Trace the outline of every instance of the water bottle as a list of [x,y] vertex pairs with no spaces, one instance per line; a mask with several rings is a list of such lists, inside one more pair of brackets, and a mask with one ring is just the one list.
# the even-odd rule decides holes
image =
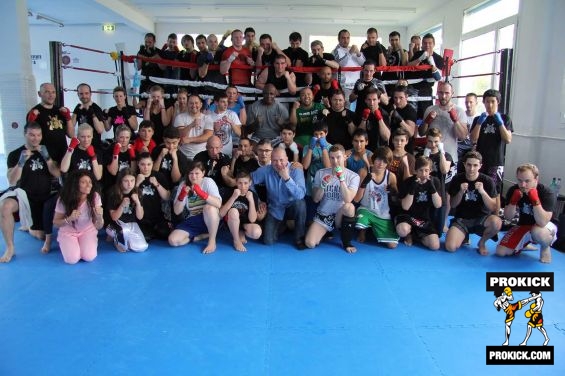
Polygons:
[[557,196],[559,191],[558,192],[557,185],[557,178],[555,177],[553,177],[551,182],[549,186],[549,190],[556,196]]
[[558,178],[556,184],[556,193],[558,197],[559,195],[561,190],[562,180],[561,178]]

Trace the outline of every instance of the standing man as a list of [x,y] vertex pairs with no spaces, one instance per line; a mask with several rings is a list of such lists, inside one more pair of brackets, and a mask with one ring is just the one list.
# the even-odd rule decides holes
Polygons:
[[389,34],[389,42],[390,46],[387,50],[387,66],[403,66],[407,65],[408,61],[408,56],[406,50],[403,49],[400,40],[400,32],[394,31]]
[[[289,41],[290,47],[282,51],[290,60],[292,67],[303,67],[307,65],[308,57],[308,52],[301,48],[302,37],[300,33],[296,32],[292,32],[289,36]],[[306,85],[305,79],[306,75],[305,73],[296,73],[296,83],[298,87],[302,87]]]
[[284,220],[294,219],[294,242],[297,249],[301,250],[305,249],[304,238],[306,222],[306,205],[304,199],[306,190],[303,170],[295,168],[289,162],[285,151],[281,148],[276,148],[272,151],[271,158],[271,165],[267,166],[261,167],[252,173],[252,179],[254,184],[265,184],[267,194],[268,212],[265,218],[263,236],[264,244],[271,245],[277,241],[280,223]]
[[[422,97],[432,97],[434,83],[441,80],[441,69],[443,69],[443,58],[438,54],[434,52],[435,42],[434,36],[430,33],[427,33],[422,39],[422,50],[415,53],[413,57],[407,65],[409,66],[428,65],[432,67],[430,76],[414,84],[413,87],[418,90],[418,95]],[[418,101],[418,118],[420,119],[424,118],[424,111],[433,104],[432,99]]]
[[220,73],[223,75],[229,74],[230,80],[230,84],[236,86],[251,86],[251,71],[249,68],[255,64],[251,56],[251,51],[248,49],[243,47],[243,33],[238,29],[231,32],[231,38],[232,46],[223,51],[220,67]]
[[295,96],[297,88],[295,74],[287,69],[287,57],[283,55],[277,55],[273,63],[273,65],[263,69],[257,78],[256,83],[256,87],[263,90],[266,84],[273,84],[277,91],[277,95],[280,95],[282,90],[288,90],[288,95]]
[[408,59],[411,61],[415,53],[421,50],[421,37],[418,35],[413,35],[410,40],[409,48],[408,53]]
[[274,62],[278,55],[284,55],[287,66],[291,64],[290,60],[278,46],[275,42],[272,41],[272,37],[268,34],[262,34],[259,40],[259,44],[256,61],[255,62],[259,70],[259,67],[272,66]]
[[[417,121],[416,111],[412,106],[408,105],[408,99],[407,88],[403,86],[398,86],[394,89],[393,96],[393,110],[390,114],[390,122],[389,120],[391,134],[394,135],[396,130],[400,128],[404,129],[408,133],[406,149],[407,152],[413,154],[414,150],[414,136],[416,129],[416,119]],[[394,151],[394,146],[391,139],[391,147]]]
[[97,104],[92,101],[91,94],[91,88],[89,84],[85,83],[82,83],[77,86],[77,91],[80,103],[76,105],[73,111],[72,118],[73,127],[82,124],[89,124],[93,129],[93,136],[92,144],[97,148],[99,148],[101,144],[101,136],[105,130],[105,116],[102,110]]
[[483,95],[483,101],[486,111],[474,120],[471,129],[471,140],[477,151],[481,153],[484,159],[482,172],[490,176],[495,182],[498,194],[496,214],[501,206],[501,196],[504,170],[506,145],[511,143],[512,139],[513,125],[509,115],[498,113],[498,107],[501,100],[501,94],[497,90],[489,89]]
[[464,169],[463,163],[461,162],[464,155],[473,148],[472,142],[470,137],[471,135],[471,127],[475,117],[477,116],[477,103],[478,105],[477,96],[475,93],[468,93],[465,98],[466,115],[467,135],[464,139],[458,139],[458,144],[457,149],[459,162],[457,166],[457,171],[463,171]]
[[[349,47],[350,39],[350,34],[348,30],[343,29],[338,32],[338,44],[332,53],[334,56],[340,67],[361,67],[365,61],[365,57],[356,45]],[[340,82],[346,98],[348,99],[359,76],[359,71],[348,71],[341,73]]]
[[371,60],[380,66],[386,66],[386,49],[382,46],[378,40],[378,33],[376,28],[371,27],[367,31],[367,39],[365,43],[361,46],[361,51],[367,60]]
[[[308,60],[306,66],[311,67],[323,68],[324,67],[329,67],[330,79],[331,82],[332,69],[338,69],[339,65],[332,54],[324,52],[323,42],[316,40],[312,41],[310,46],[311,48],[312,56]],[[319,74],[322,70],[321,68],[316,75],[316,73],[306,73],[306,84],[313,85],[317,85],[321,84]]]
[[457,139],[463,139],[467,136],[466,115],[463,109],[458,107],[451,101],[453,93],[453,89],[451,84],[447,82],[439,82],[437,90],[439,105],[433,105],[427,108],[424,113],[424,122],[418,129],[418,133],[422,136],[426,135],[428,128],[437,128],[441,131],[446,152],[450,154],[454,159],[454,166],[457,166]]
[[56,91],[54,85],[50,83],[42,83],[38,95],[41,99],[40,103],[31,109],[27,116],[27,122],[36,122],[41,126],[42,134],[41,142],[46,146],[50,156],[59,164],[66,152],[67,146],[67,141],[66,137],[73,138],[75,134],[74,130],[74,126],[71,119],[71,113],[68,108],[55,105],[56,95]]
[[372,60],[366,60],[363,64],[363,68],[361,72],[361,78],[356,81],[353,89],[349,97],[350,104],[356,100],[355,113],[359,117],[367,107],[365,99],[369,91],[376,90],[380,91],[379,99],[384,106],[388,105],[389,101],[388,95],[386,93],[385,87],[381,80],[374,77],[376,70],[375,62]]
[[504,219],[511,220],[518,211],[519,217],[518,224],[510,228],[497,247],[496,252],[497,256],[507,256],[519,253],[528,243],[539,244],[540,248],[540,262],[545,263],[551,263],[551,253],[550,246],[556,239],[557,227],[551,220],[555,203],[555,195],[549,188],[539,183],[539,170],[534,164],[525,164],[519,166],[516,171],[517,184],[510,187],[507,192],[507,204],[504,209]]
[[[148,91],[148,89],[154,84],[149,79],[144,77],[152,76],[155,77],[162,77],[163,73],[158,64],[149,61],[138,59],[137,62],[137,67],[141,69],[141,74],[143,77],[140,88],[140,94]],[[144,44],[140,46],[140,49],[137,54],[138,57],[147,58],[159,58],[161,50],[155,46],[156,38],[153,33],[147,33],[144,38]]]

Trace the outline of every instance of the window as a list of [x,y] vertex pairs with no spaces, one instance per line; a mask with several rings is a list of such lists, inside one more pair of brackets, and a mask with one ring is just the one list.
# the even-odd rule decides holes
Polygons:
[[[491,0],[464,11],[463,30],[460,59],[484,54],[486,55],[459,62],[458,70],[459,76],[480,75],[475,77],[459,78],[456,85],[459,96],[463,96],[467,93],[472,92],[480,95],[489,88],[499,88],[499,75],[481,75],[483,74],[500,72],[500,53],[494,52],[507,48],[513,48],[514,44],[515,26],[517,19],[519,0]],[[460,99],[459,104],[463,105],[464,99]]]
[[490,0],[468,9],[464,12],[463,25],[463,32],[464,34],[469,32],[494,23],[498,21],[518,14],[519,6],[519,0]]

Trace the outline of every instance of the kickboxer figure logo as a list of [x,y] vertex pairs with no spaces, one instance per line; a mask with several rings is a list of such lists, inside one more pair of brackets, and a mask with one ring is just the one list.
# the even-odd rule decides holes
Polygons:
[[[520,345],[524,346],[531,335],[531,330],[533,327],[537,327],[546,339],[543,345],[547,345],[549,339],[545,330],[543,327],[543,319],[541,315],[541,309],[543,305],[543,300],[540,293],[536,291],[531,293],[531,297],[520,300],[515,303],[511,303],[514,299],[513,293],[510,287],[506,287],[500,292],[495,292],[496,299],[493,303],[495,307],[498,311],[502,310],[506,313],[505,326],[505,340],[502,346],[508,346],[511,332],[511,327],[512,323],[515,318],[515,312],[522,309],[525,305],[534,300],[537,300],[526,313],[525,315],[530,318],[530,322],[528,324],[526,337]],[[536,311],[533,310],[538,307]]]

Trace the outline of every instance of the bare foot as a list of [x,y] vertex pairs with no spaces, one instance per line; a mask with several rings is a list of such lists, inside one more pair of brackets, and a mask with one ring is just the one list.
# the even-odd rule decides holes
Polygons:
[[114,244],[119,253],[124,253],[128,250],[124,248],[120,243],[116,242]]
[[247,240],[245,236],[245,232],[243,231],[239,231],[239,235],[240,241],[242,244],[246,244],[247,242]]
[[540,255],[540,261],[543,263],[551,263],[552,260],[551,251],[549,247],[545,247],[547,248],[541,250]]
[[404,244],[408,246],[412,246],[413,244],[412,236],[413,235],[409,234],[405,237],[404,242]]
[[348,253],[355,253],[357,251],[356,247],[352,246],[347,246],[349,247],[345,247],[345,251]]
[[195,242],[206,239],[209,237],[209,234],[205,233],[206,234],[201,234],[197,236],[195,236],[193,241]]
[[483,256],[487,256],[489,253],[488,249],[486,248],[485,244],[480,244],[479,242],[478,246],[478,250],[479,254]]
[[0,258],[0,263],[6,263],[10,262],[14,255],[14,251],[13,247],[8,247],[10,248],[6,248],[6,249],[3,256],[1,257]]
[[208,245],[203,249],[202,253],[207,254],[215,252],[216,248],[216,242],[210,239],[209,238]]
[[46,254],[50,252],[51,244],[51,243],[46,241],[43,245],[40,251],[42,252],[40,253]]
[[358,233],[358,239],[357,237],[358,242],[363,243],[365,242],[366,238],[366,230],[364,229],[360,229]]
[[243,243],[240,241],[234,240],[233,244],[236,251],[242,252],[246,252],[247,250]]

